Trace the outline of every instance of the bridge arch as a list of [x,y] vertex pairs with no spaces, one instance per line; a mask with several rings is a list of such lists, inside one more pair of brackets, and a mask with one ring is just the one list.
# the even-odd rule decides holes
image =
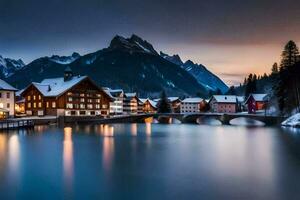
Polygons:
[[266,122],[265,121],[258,118],[254,118],[245,116],[236,116],[238,117],[233,117],[229,120],[229,124],[231,125],[235,125],[250,126],[265,126],[266,124]]
[[201,124],[208,125],[222,125],[222,122],[218,116],[202,115],[204,116],[199,116],[196,120],[197,123],[203,125]]

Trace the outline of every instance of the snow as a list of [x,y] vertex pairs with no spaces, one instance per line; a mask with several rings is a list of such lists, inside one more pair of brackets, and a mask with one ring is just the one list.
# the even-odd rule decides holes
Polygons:
[[290,117],[286,120],[283,122],[282,121],[282,126],[298,127],[299,129],[300,125],[300,113],[298,113]]
[[7,90],[16,91],[18,90],[4,81],[0,79],[0,90]]
[[194,98],[187,98],[182,101],[182,103],[199,103],[203,101],[203,99],[201,98],[196,97]]
[[53,97],[58,96],[60,95],[82,81],[83,80],[87,78],[87,76],[75,76],[70,80],[66,81],[65,82],[63,77],[57,78],[45,79],[40,83],[33,82],[32,84],[43,94],[43,96],[49,97]]
[[[170,102],[173,102],[179,100],[179,97],[167,97]],[[157,102],[161,99],[159,98],[153,100],[156,102]]]
[[266,101],[267,100],[266,97],[267,99],[267,94],[250,94],[246,101],[247,104],[248,100],[251,96],[253,97],[255,101]]
[[125,93],[125,96],[129,98],[132,98],[137,96],[138,95],[134,92],[135,93]]
[[152,53],[151,52],[150,50],[146,48],[138,42],[136,40],[135,42],[136,44],[146,52],[148,53]]
[[237,99],[237,96],[235,95],[213,95],[212,99],[213,98],[219,103],[236,103]]

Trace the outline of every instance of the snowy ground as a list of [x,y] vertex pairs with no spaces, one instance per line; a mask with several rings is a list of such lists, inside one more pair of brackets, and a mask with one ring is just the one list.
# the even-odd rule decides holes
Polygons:
[[282,126],[287,126],[300,128],[300,113],[298,113],[294,115],[288,118],[288,119],[283,122],[282,121]]

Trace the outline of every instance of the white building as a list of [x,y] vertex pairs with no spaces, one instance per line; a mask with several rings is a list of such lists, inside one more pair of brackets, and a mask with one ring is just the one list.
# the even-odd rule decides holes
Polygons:
[[2,119],[8,117],[8,116],[13,117],[15,114],[15,92],[18,90],[4,81],[0,79],[0,119]]
[[138,112],[138,102],[139,100],[136,93],[125,93],[123,103],[123,113],[126,114],[137,114]]
[[181,103],[180,109],[180,113],[186,114],[195,113],[199,113],[201,110],[201,103],[203,103],[203,99],[201,98],[197,98],[197,97],[195,98],[188,98],[184,99]]
[[114,101],[110,102],[110,110],[109,108],[110,115],[122,115],[123,113],[123,107],[124,95],[124,91],[121,89],[116,89],[104,88],[104,90],[109,96],[113,98],[113,100]]

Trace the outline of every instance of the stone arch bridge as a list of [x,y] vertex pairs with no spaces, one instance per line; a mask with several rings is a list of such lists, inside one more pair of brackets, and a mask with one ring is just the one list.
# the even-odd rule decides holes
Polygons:
[[234,119],[241,118],[251,119],[254,120],[262,122],[266,125],[269,126],[276,125],[280,125],[283,120],[284,122],[285,118],[284,117],[274,116],[267,116],[259,114],[234,113],[226,113],[228,114],[220,113],[202,113],[192,114],[170,113],[158,113],[156,114],[142,114],[134,115],[120,116],[108,118],[107,119],[97,120],[98,122],[109,123],[142,123],[149,118],[157,119],[160,122],[165,122],[169,120],[167,119],[176,119],[183,123],[197,124],[198,123],[198,119],[206,119],[211,118],[215,119],[219,121],[224,125],[230,125],[230,121]]

